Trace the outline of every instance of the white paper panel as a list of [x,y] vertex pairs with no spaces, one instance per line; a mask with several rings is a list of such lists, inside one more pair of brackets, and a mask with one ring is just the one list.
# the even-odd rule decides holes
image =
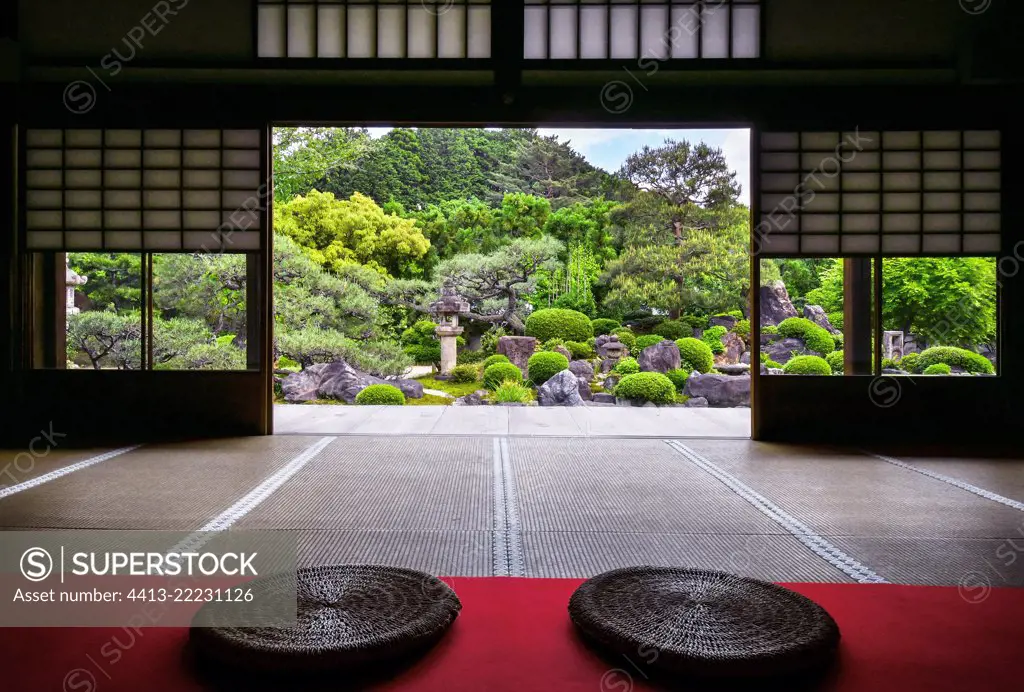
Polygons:
[[153,147],[166,147],[177,148],[181,146],[181,130],[146,130],[143,134],[143,138],[144,146],[148,148]]
[[[183,178],[183,184],[185,188],[218,188],[220,184],[222,172],[219,170],[185,170],[182,172]],[[223,171],[226,177],[227,171]]]
[[803,214],[801,220],[801,229],[804,232],[829,233],[837,233],[840,229],[840,219],[838,214]]
[[959,214],[928,213],[923,216],[923,228],[926,233],[931,232],[958,232],[960,229],[961,219]]
[[883,157],[883,165],[886,170],[893,170],[916,171],[921,169],[921,154],[917,151],[885,151]]
[[959,170],[961,166],[961,157],[959,151],[924,151],[924,168],[927,170]]
[[98,168],[102,166],[103,158],[101,149],[70,149],[65,152],[65,164],[70,168]]
[[800,236],[773,232],[761,238],[760,246],[762,253],[797,253],[800,249],[799,244]]
[[961,145],[961,135],[959,131],[926,131],[924,134],[924,147],[927,149],[959,149]]
[[965,209],[971,211],[987,211],[996,212],[1000,210],[1001,206],[1001,195],[998,193],[986,193],[972,192],[964,194],[964,199]]
[[842,187],[844,191],[871,191],[880,189],[881,177],[879,173],[875,172],[873,173],[844,173],[842,176]]
[[839,253],[839,237],[834,235],[825,235],[803,234],[801,242],[801,252],[805,253],[816,254],[833,255]]
[[378,8],[377,58],[398,58],[405,57],[405,39],[407,34],[405,24],[405,8],[401,6],[388,7],[383,5]]
[[792,151],[800,148],[800,133],[783,133],[765,132],[761,134],[761,147],[762,151],[771,151],[775,150]]
[[968,190],[1000,190],[1001,186],[1000,176],[1000,172],[990,172],[978,171],[976,172],[966,172],[963,174],[964,178],[964,187]]
[[914,254],[920,252],[921,245],[920,236],[914,235],[886,235],[882,237],[882,252],[899,255],[904,254]]
[[146,208],[169,208],[176,209],[180,207],[181,201],[180,191],[174,190],[145,190],[143,193],[143,206]]
[[108,149],[105,154],[104,165],[109,168],[137,168],[141,166],[142,157],[140,150],[128,150]]
[[174,229],[179,228],[181,224],[180,213],[177,211],[156,211],[148,210],[143,212],[143,224],[146,229]]
[[68,210],[65,215],[65,220],[66,228],[71,229],[97,229],[102,228],[103,222],[103,216],[101,211],[79,210]]
[[113,209],[123,209],[128,208],[137,209],[141,207],[141,193],[137,190],[107,190],[104,194],[104,206]]
[[555,59],[570,59],[576,57],[577,43],[576,24],[577,16],[575,7],[551,7],[550,12],[550,29],[551,33],[550,58]]
[[[64,186],[69,189],[82,188],[98,188],[102,186],[103,182],[103,173],[99,170],[64,170]],[[32,174],[35,172],[29,171],[29,187],[33,187]],[[59,186],[59,171],[57,177]]]
[[153,150],[145,150],[143,158],[144,166],[148,168],[179,168],[181,163],[181,152],[178,150],[168,150],[157,149]]
[[548,42],[547,31],[547,9],[543,7],[526,7],[524,15],[524,59],[543,59],[547,57],[547,46]]
[[841,252],[846,253],[871,253],[878,252],[880,247],[880,239],[878,235],[874,234],[867,234],[865,235],[845,235],[842,237]]
[[581,58],[588,59],[603,59],[608,57],[607,24],[608,13],[605,7],[589,6],[580,7],[581,15]]
[[732,22],[733,58],[757,58],[760,54],[760,6],[734,6],[732,13]]
[[766,173],[762,175],[762,190],[773,192],[785,192],[791,194],[795,191],[800,182],[801,178],[797,173]]
[[992,170],[1000,168],[1000,151],[969,151],[964,153],[964,167],[968,169],[984,169]]
[[63,203],[63,199],[64,195],[58,190],[29,190],[26,194],[26,204],[29,209],[37,208],[60,208]]
[[640,56],[644,58],[651,58],[662,60],[669,58],[671,39],[669,35],[670,10],[669,6],[650,6],[641,8],[641,37]]
[[187,209],[219,209],[221,206],[221,192],[217,190],[188,190],[184,192],[184,207]]
[[489,6],[483,6],[472,6],[468,7],[469,17],[469,35],[468,57],[478,59],[491,57],[491,11]]
[[917,232],[921,231],[921,216],[918,214],[883,214],[883,231],[887,233],[894,233]]
[[715,59],[725,58],[729,57],[729,6],[725,4],[715,5],[709,3],[703,13],[701,57]]
[[997,234],[991,234],[989,235],[967,235],[963,236],[963,248],[965,254],[988,253],[996,253],[1001,251],[1001,237]]
[[438,58],[460,58],[465,57],[466,49],[465,41],[466,19],[466,7],[455,5],[438,16]]
[[101,247],[103,242],[103,233],[100,231],[73,231],[64,233],[64,238],[63,247],[67,249],[81,249],[90,250]]
[[308,58],[315,57],[316,43],[316,17],[314,5],[289,5],[287,13],[288,23],[288,33],[287,56],[294,58]]
[[317,57],[326,58],[339,58],[344,57],[344,29],[345,15],[343,6],[320,5],[318,9],[317,30]]
[[105,131],[105,145],[108,147],[114,147],[137,148],[141,147],[141,130],[136,130],[113,129]]
[[61,168],[63,164],[63,159],[62,150],[58,149],[34,149],[27,152],[26,159],[26,163],[29,167],[40,168]]
[[222,172],[223,178],[223,186],[227,188],[253,190],[259,189],[260,183],[259,173],[256,169],[251,171],[245,170],[226,170]]
[[188,210],[183,212],[183,224],[186,229],[216,229],[220,222],[220,213],[217,211],[198,211]]
[[260,4],[258,11],[258,57],[269,58],[285,57],[285,9],[283,5],[266,5]]
[[845,214],[843,217],[843,227],[842,229],[844,233],[878,233],[881,228],[879,214]]
[[959,234],[952,233],[950,234],[931,234],[923,236],[923,244],[922,248],[923,252],[932,253],[940,253],[959,254],[960,249],[961,237]]
[[61,211],[26,211],[26,221],[28,229],[58,229],[62,227],[63,223],[63,215]]
[[141,188],[141,171],[137,170],[128,170],[106,169],[103,173],[104,184],[107,188],[120,189],[128,188],[135,189]]
[[1001,133],[998,131],[968,131],[964,133],[964,147],[970,149],[996,149],[1000,148],[1001,142]]
[[[98,129],[76,129],[67,131],[66,147],[101,147],[103,143],[103,131]],[[29,141],[28,146],[38,146]]]
[[26,240],[28,249],[44,250],[47,249],[60,249],[63,245],[63,233],[59,232],[45,231],[28,231],[26,235]]
[[175,250],[181,248],[181,234],[175,230],[170,232],[155,230],[145,232],[143,239],[145,249],[150,250]]
[[142,233],[138,231],[109,231],[104,234],[106,248],[112,249],[119,249],[124,250],[141,249],[142,245],[141,241]]
[[968,213],[964,215],[964,230],[968,232],[996,232],[1000,230],[1000,215],[988,213]]
[[842,198],[842,208],[844,212],[853,212],[876,211],[880,210],[880,195],[875,193],[845,193]]
[[353,5],[348,8],[347,23],[347,35],[348,57],[355,58],[373,58],[374,50],[375,20],[373,7]]
[[613,6],[611,10],[611,48],[610,53],[612,58],[627,59],[638,57],[637,34],[637,27],[638,19],[636,6]]
[[672,14],[672,48],[671,55],[673,59],[693,59],[699,57],[699,35],[700,19],[696,6],[691,4],[673,7]]
[[922,140],[920,131],[887,131],[883,133],[882,142],[883,148],[888,150],[911,149],[920,149]]

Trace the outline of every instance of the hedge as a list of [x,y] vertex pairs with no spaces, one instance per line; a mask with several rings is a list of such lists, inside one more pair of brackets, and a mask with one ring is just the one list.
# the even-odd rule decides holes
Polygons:
[[611,334],[615,330],[621,328],[621,323],[615,320],[607,318],[598,318],[591,321],[594,336],[598,336],[606,334]]
[[594,357],[595,353],[593,348],[588,342],[568,341],[563,345],[570,351],[571,355],[574,360],[585,360]]
[[535,386],[540,386],[557,373],[568,368],[570,362],[563,354],[550,351],[535,352],[529,359],[527,365],[528,378]]
[[639,336],[636,340],[636,347],[638,352],[642,352],[646,348],[661,342],[665,339],[661,335],[655,334]]
[[458,365],[452,369],[450,376],[450,381],[454,383],[465,383],[476,382],[478,375],[478,370],[476,366],[472,365]]
[[957,367],[967,372],[977,374],[993,374],[995,370],[991,362],[982,355],[962,348],[939,346],[926,349],[921,354],[917,366],[922,372],[931,365],[938,363],[943,363],[952,367]]
[[944,363],[936,363],[931,365],[930,365],[924,369],[923,374],[928,375],[948,375],[952,373],[950,366]]
[[826,315],[831,325],[835,328],[841,331],[844,329],[844,312],[840,310],[829,313]]
[[485,368],[483,376],[483,384],[485,388],[492,391],[502,384],[505,380],[523,381],[522,371],[516,366],[510,363],[496,363]]
[[631,357],[627,357],[619,360],[614,367],[613,370],[616,374],[625,375],[632,374],[640,372],[640,367],[637,360]]
[[838,350],[826,355],[825,359],[830,367],[833,374],[844,374],[844,353],[842,350]]
[[634,401],[638,400],[658,404],[671,404],[675,402],[676,389],[671,379],[664,374],[653,372],[643,372],[624,376],[614,389],[614,396]]
[[355,403],[359,405],[405,405],[405,397],[402,391],[394,386],[383,384],[374,384],[365,388],[358,393],[355,399]]
[[669,370],[666,374],[675,387],[677,392],[682,392],[690,375],[690,371],[680,368],[681,369]]
[[709,373],[714,365],[714,356],[709,346],[701,340],[691,337],[686,337],[676,341],[681,357],[681,368],[688,371],[696,370],[701,373]]
[[827,361],[823,358],[811,355],[803,355],[791,358],[783,367],[785,374],[796,375],[832,375],[832,369]]
[[489,366],[499,363],[509,363],[511,362],[508,357],[502,354],[497,354],[490,356],[483,361],[483,367],[485,371]]
[[668,340],[674,340],[692,335],[693,331],[687,324],[678,320],[667,320],[659,325],[653,330],[653,334],[658,335]]
[[766,325],[761,328],[761,335],[778,335],[778,327],[774,325]]
[[457,363],[461,365],[479,363],[487,358],[487,354],[482,350],[471,350],[465,349],[457,355]]
[[778,327],[779,334],[785,337],[802,339],[807,349],[825,356],[835,350],[835,343],[830,332],[808,319],[794,317],[783,320]]
[[632,352],[636,349],[637,342],[637,338],[631,330],[627,328],[621,328],[613,332],[626,347],[628,349]]
[[723,353],[725,348],[720,338],[727,333],[727,329],[723,326],[717,325],[709,328],[703,331],[702,339],[709,347],[714,354]]
[[911,373],[920,373],[919,364],[921,353],[913,352],[905,355],[900,359],[899,364],[900,368],[905,371]]
[[585,314],[573,310],[558,308],[548,308],[535,311],[528,316],[525,325],[525,332],[527,336],[532,336],[543,342],[553,339],[559,339],[577,341],[585,341],[595,334],[590,320]]

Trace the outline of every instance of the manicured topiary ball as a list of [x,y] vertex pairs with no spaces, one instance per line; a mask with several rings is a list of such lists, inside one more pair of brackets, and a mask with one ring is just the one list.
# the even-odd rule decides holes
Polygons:
[[549,308],[535,311],[527,319],[525,325],[525,332],[527,336],[532,336],[543,342],[553,339],[558,339],[576,341],[585,341],[594,335],[593,328],[590,320],[585,314],[573,310],[558,308]]
[[356,405],[405,405],[405,397],[401,390],[393,386],[384,384],[374,384],[365,388],[358,393],[355,399]]
[[483,361],[483,368],[485,369],[490,366],[499,363],[509,363],[511,362],[508,357],[502,354],[496,354],[491,356],[490,356]]
[[931,365],[930,365],[924,369],[923,374],[928,375],[948,375],[952,373],[950,366],[944,363],[936,363]]
[[621,327],[621,324],[616,320],[605,318],[600,318],[592,320],[593,335],[598,336],[606,334],[611,334],[615,330]]
[[635,401],[652,402],[656,404],[671,404],[675,402],[676,387],[666,375],[654,372],[642,372],[624,376],[614,389],[614,396]]
[[536,353],[529,358],[527,365],[528,378],[535,385],[539,386],[545,382],[558,372],[568,369],[569,363],[568,359],[561,353],[546,351]]
[[698,338],[686,337],[676,341],[681,357],[681,368],[688,371],[696,370],[701,373],[708,373],[714,365],[714,356],[709,345]]
[[785,365],[783,369],[785,374],[798,375],[832,375],[832,369],[827,361],[823,358],[811,355],[802,355],[791,358]]
[[502,363],[498,362],[485,368],[483,376],[483,384],[485,388],[492,391],[496,389],[506,380],[512,380],[521,382],[523,378],[521,370],[516,366],[510,363]]

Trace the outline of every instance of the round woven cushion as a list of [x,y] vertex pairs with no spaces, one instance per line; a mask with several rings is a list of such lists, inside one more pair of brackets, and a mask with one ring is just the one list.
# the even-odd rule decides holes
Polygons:
[[[294,573],[297,598],[297,621],[294,627],[247,627],[217,626],[223,619],[222,603],[207,603],[195,614],[190,632],[190,641],[200,654],[222,663],[257,671],[312,672],[339,669],[361,669],[397,659],[425,649],[440,639],[459,613],[462,605],[455,593],[442,581],[428,574],[403,568],[363,565],[342,565],[305,568]],[[251,605],[257,609],[268,594],[284,592],[288,587],[287,581],[269,576],[244,584],[256,595]]]
[[677,568],[637,567],[608,571],[583,583],[570,598],[569,615],[583,635],[608,653],[622,654],[668,672],[702,676],[765,676],[794,674],[826,664],[833,658],[840,636],[836,623],[824,609],[802,595],[774,584],[720,572]]

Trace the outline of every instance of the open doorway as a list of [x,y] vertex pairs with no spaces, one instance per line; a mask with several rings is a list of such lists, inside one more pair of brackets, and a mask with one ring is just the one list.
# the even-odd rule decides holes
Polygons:
[[750,135],[748,129],[680,129],[289,127],[274,130],[274,419],[277,433],[508,434],[750,437]]

